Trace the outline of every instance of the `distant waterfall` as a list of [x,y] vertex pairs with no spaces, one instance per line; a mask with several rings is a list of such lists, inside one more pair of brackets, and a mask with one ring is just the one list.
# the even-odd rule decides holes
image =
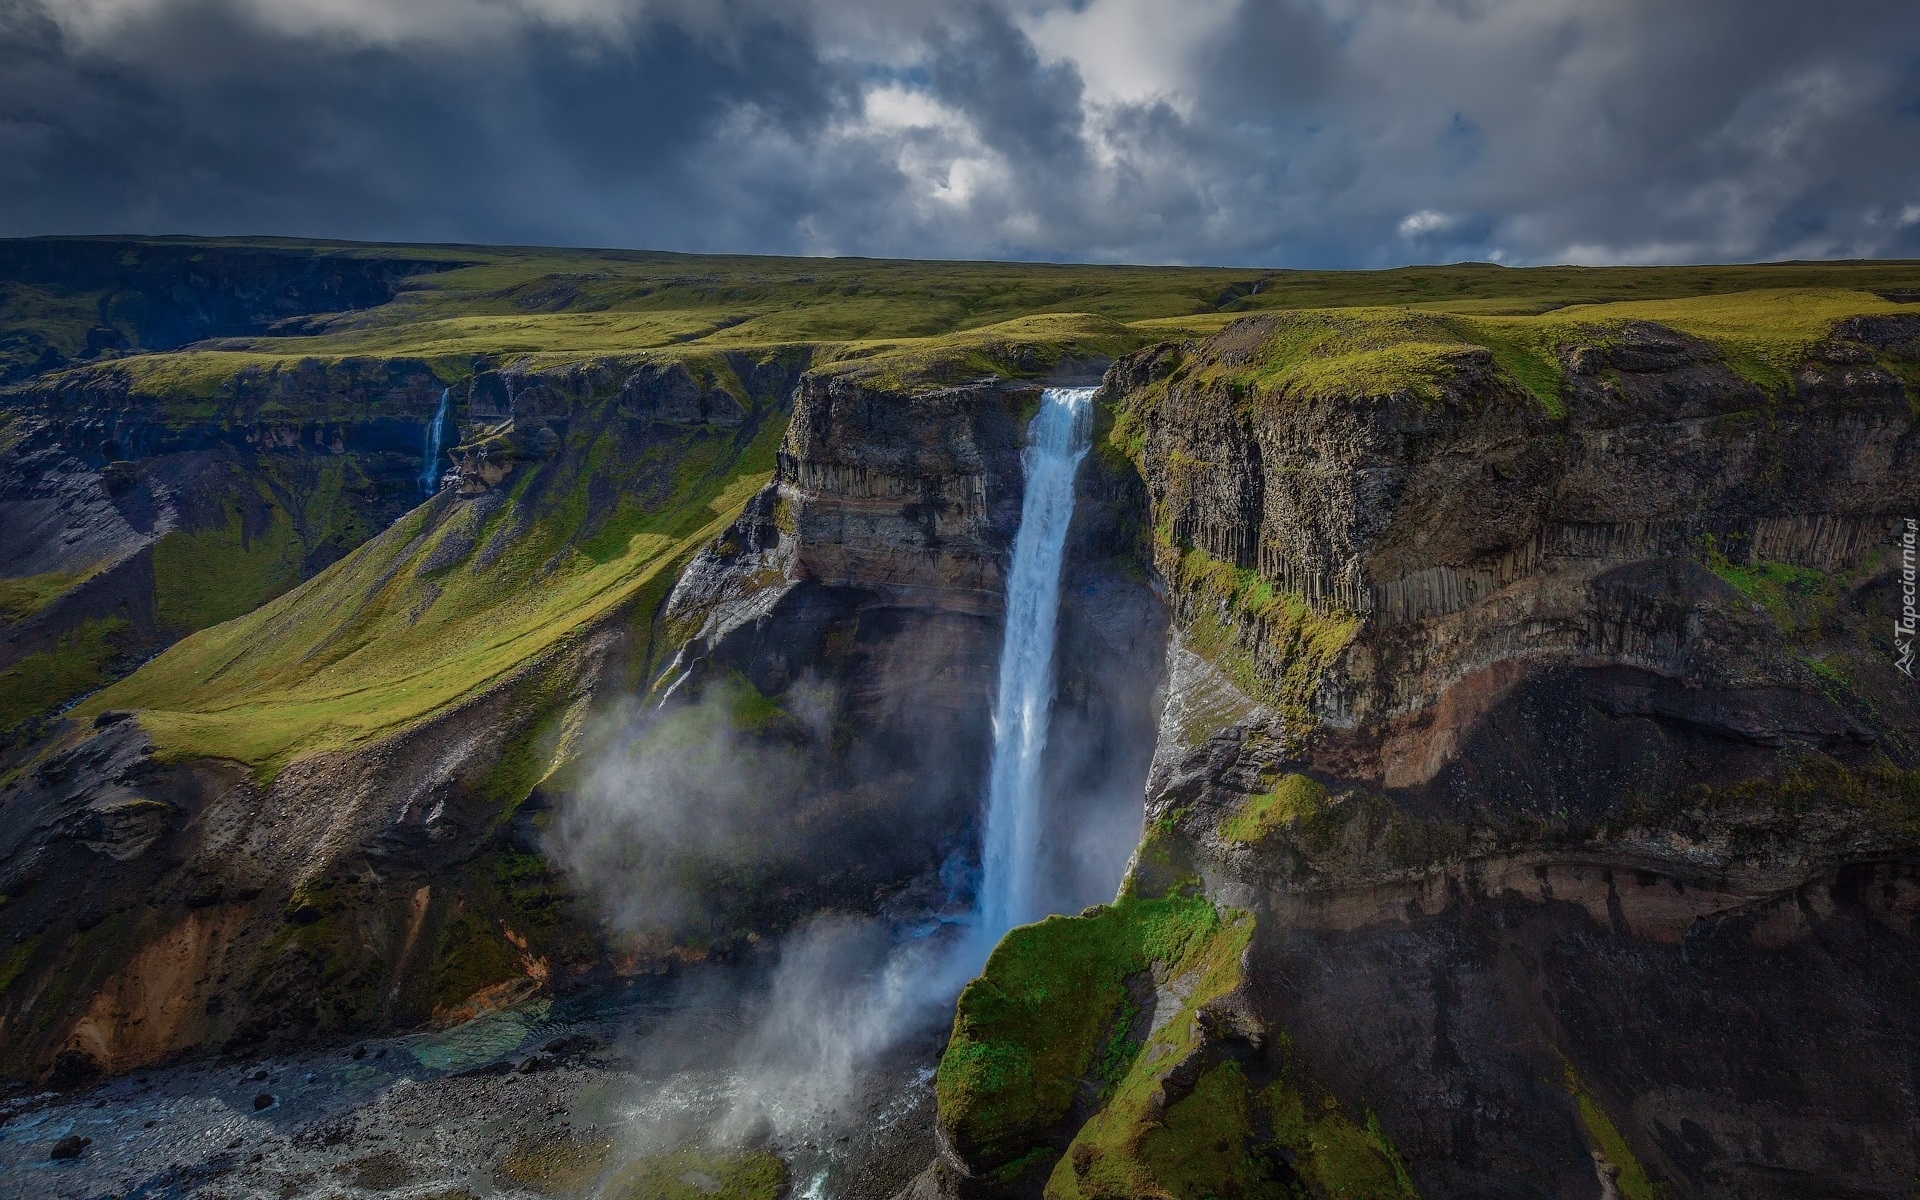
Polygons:
[[420,483],[424,495],[431,496],[438,490],[441,476],[439,465],[442,443],[443,431],[448,413],[450,388],[445,388],[441,394],[436,414],[424,433],[423,462]]
[[1006,590],[1006,619],[994,722],[994,738],[983,847],[983,874],[978,900],[979,932],[989,939],[1039,916],[1034,900],[1040,812],[1039,769],[1048,729],[1062,556],[1074,505],[1074,479],[1090,440],[1093,388],[1050,388],[1043,391],[1041,409],[1032,422],[1023,459],[1026,475],[1023,509]]

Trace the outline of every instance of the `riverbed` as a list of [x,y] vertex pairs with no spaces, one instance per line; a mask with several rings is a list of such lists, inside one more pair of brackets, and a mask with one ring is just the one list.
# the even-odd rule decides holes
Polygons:
[[[0,1132],[0,1194],[8,1198],[383,1197],[399,1200],[596,1195],[624,1161],[703,1143],[772,1151],[788,1166],[792,1196],[885,1200],[932,1157],[933,1071],[944,1030],[925,1029],[863,1064],[854,1086],[796,1113],[790,1105],[770,1121],[747,1104],[760,1082],[735,1067],[735,1049],[756,1018],[761,971],[711,966],[637,979],[555,1003],[542,1001],[485,1016],[451,1029],[360,1041],[289,1055],[189,1062],[127,1075],[66,1092],[16,1095],[6,1102]],[[51,1159],[55,1147],[70,1137],[90,1139],[74,1159]]]

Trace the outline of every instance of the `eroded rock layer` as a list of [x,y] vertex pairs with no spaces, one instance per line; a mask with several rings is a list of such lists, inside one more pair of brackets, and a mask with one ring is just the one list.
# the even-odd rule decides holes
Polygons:
[[[1449,350],[1407,386],[1275,386],[1274,345],[1291,334],[1283,318],[1244,319],[1210,340],[1147,350],[1115,365],[1101,397],[1119,412],[1113,442],[1138,460],[1151,498],[1152,554],[1174,608],[1168,695],[1148,789],[1148,831],[1116,909],[1013,933],[965,996],[941,1073],[942,1157],[915,1186],[921,1195],[1899,1196],[1919,1167],[1912,1065],[1920,1043],[1911,993],[1920,963],[1920,694],[1894,664],[1900,538],[1920,501],[1920,449],[1906,385],[1919,324],[1910,316],[1844,321],[1783,382],[1736,370],[1712,347],[1644,322],[1558,346],[1555,392],[1526,388],[1484,348]],[[1251,927],[1236,949],[1199,916],[1150,906],[1200,902]],[[1057,970],[1039,947],[1057,938],[1097,948],[1089,966]]]

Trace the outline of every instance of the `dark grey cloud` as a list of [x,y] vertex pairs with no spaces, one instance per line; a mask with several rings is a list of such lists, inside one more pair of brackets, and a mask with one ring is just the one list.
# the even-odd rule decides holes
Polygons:
[[1509,261],[1662,261],[1920,254],[1920,11],[1907,0],[1693,0],[1062,0],[411,0],[0,0],[0,232],[203,232],[643,246],[672,249],[1362,266],[1469,258]]

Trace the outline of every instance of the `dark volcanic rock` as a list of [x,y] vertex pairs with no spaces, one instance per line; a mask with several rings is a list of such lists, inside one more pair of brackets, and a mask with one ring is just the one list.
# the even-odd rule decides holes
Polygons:
[[[1920,505],[1920,448],[1904,383],[1879,362],[1913,338],[1908,322],[1847,323],[1774,395],[1730,369],[1710,346],[1654,325],[1628,325],[1601,344],[1563,346],[1559,416],[1470,347],[1453,354],[1432,391],[1303,386],[1269,395],[1249,368],[1285,316],[1241,320],[1208,341],[1146,351],[1115,363],[1104,390],[1140,447],[1155,565],[1169,587],[1175,635],[1132,897],[1189,889],[1254,920],[1236,978],[1191,1015],[1191,1037],[1103,1111],[1091,1064],[1077,1083],[1080,1100],[1042,1144],[968,1141],[1026,1095],[961,1063],[937,1158],[906,1196],[1028,1195],[1052,1171],[1049,1195],[1108,1195],[1118,1171],[1235,1170],[1278,1193],[1370,1167],[1383,1193],[1452,1196],[1899,1196],[1920,1166],[1910,1131],[1920,1125],[1910,1067],[1920,1050],[1912,992],[1920,975],[1920,695],[1895,667],[1888,634],[1898,607],[1892,536]],[[1246,1113],[1220,1102],[1195,1112],[1200,1079],[1244,1080]],[[1350,1114],[1348,1149],[1307,1130],[1318,1112]],[[1029,1001],[985,989],[973,1016]],[[967,1099],[958,1081],[970,1078],[995,1099]]]
[[76,1135],[68,1135],[56,1141],[49,1154],[49,1159],[55,1161],[77,1159],[92,1142],[92,1138]]
[[[1645,324],[1563,354],[1566,416],[1557,420],[1468,355],[1436,402],[1403,395],[1244,397],[1203,379],[1265,336],[1256,319],[1203,343],[1123,360],[1107,387],[1143,427],[1159,567],[1172,584],[1178,634],[1147,813],[1168,834],[1135,878],[1148,893],[1193,873],[1216,902],[1258,917],[1239,1002],[1266,1032],[1237,1050],[1257,1082],[1287,1054],[1352,1111],[1376,1113],[1424,1196],[1592,1195],[1598,1187],[1592,1112],[1604,1112],[1636,1162],[1599,1161],[1604,1174],[1630,1169],[1676,1194],[1708,1196],[1896,1195],[1919,1164],[1909,1132],[1920,1120],[1906,1066],[1920,1050],[1920,1022],[1903,998],[1920,978],[1920,696],[1893,668],[1883,634],[1894,613],[1889,534],[1920,502],[1914,418],[1899,380],[1846,346],[1899,344],[1907,326],[1847,327],[1797,375],[1791,395],[1771,400],[1700,343]],[[1302,807],[1268,827],[1224,826],[1290,774]],[[1252,572],[1294,607],[1243,606],[1212,562]]]
[[[682,646],[659,687],[681,697],[739,678],[776,703],[804,708],[810,695],[832,697],[818,732],[801,740],[810,826],[834,830],[829,847],[799,868],[850,907],[916,876],[928,880],[952,854],[971,844],[987,758],[1006,569],[1021,499],[1022,410],[1038,398],[1036,388],[987,384],[902,394],[875,391],[848,378],[816,375],[803,380],[773,481],[717,543],[687,566],[662,615],[671,643]],[[1061,904],[1074,908],[1106,896],[1137,831],[1140,781],[1145,775],[1165,626],[1164,610],[1145,582],[1123,569],[1145,497],[1137,479],[1090,459],[1084,474],[1064,577],[1056,723],[1045,768],[1056,795],[1080,797],[1080,809],[1052,812],[1060,861],[1047,864]]]

